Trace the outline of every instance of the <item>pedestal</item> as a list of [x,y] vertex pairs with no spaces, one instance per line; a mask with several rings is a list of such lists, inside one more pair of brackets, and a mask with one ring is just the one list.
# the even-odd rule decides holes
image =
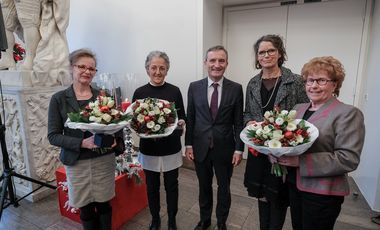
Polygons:
[[[5,119],[3,116],[3,108],[0,106],[0,113],[6,127],[5,134],[6,143],[9,157],[15,172],[37,180],[54,184],[56,168],[61,165],[58,158],[60,149],[49,144],[47,137],[47,126],[48,108],[51,96],[56,92],[67,87],[62,85],[57,86],[55,80],[39,77],[30,71],[0,71],[0,79],[2,84],[3,96],[3,101],[0,100],[0,105],[4,105],[5,115]],[[16,190],[17,196],[21,197],[31,192],[40,186],[15,177],[13,177]],[[31,201],[36,201],[54,192],[54,190],[44,187],[25,198]],[[0,162],[0,174],[3,170],[3,166]],[[0,160],[2,162],[1,155]]]
[[[140,175],[142,177],[143,183],[141,184],[135,184],[134,179],[130,178],[126,175],[122,175],[115,177],[115,197],[111,200],[112,212],[112,230],[116,230],[125,224],[131,219],[139,212],[147,206],[147,201],[145,179],[144,173],[141,170]],[[60,189],[58,190],[59,206],[61,215],[79,223],[80,223],[79,213],[73,213],[63,207],[68,200],[67,193]],[[64,167],[59,167],[56,172],[57,184],[60,182],[66,182],[66,176],[65,172]]]

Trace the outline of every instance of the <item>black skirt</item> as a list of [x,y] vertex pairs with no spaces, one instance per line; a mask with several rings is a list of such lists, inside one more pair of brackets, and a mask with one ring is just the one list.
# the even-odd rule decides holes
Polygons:
[[264,154],[258,154],[256,157],[249,153],[248,156],[244,178],[244,184],[248,191],[248,195],[254,197],[261,198],[265,197],[268,201],[273,202],[281,206],[287,207],[289,205],[288,188],[286,181],[284,184],[282,177],[277,177],[271,173],[271,164],[268,159],[268,156]]

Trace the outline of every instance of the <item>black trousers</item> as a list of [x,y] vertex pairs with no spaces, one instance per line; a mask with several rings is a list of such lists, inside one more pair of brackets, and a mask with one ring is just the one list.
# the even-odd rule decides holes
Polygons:
[[292,225],[294,230],[307,230],[311,229],[316,230],[333,230],[336,220],[341,210],[341,206],[344,201],[344,196],[339,196],[323,195],[305,192],[298,190],[295,184],[289,182],[289,193],[291,213]]
[[[160,177],[161,173],[144,169],[146,179],[148,202],[153,221],[159,221],[160,217],[159,215],[160,209]],[[169,218],[175,217],[178,211],[178,168],[173,170],[169,171],[163,173],[164,179],[164,185],[166,193],[167,211]]]
[[218,158],[216,152],[210,150],[206,158],[203,162],[199,162],[195,161],[195,167],[199,183],[199,195],[200,217],[202,221],[210,221],[211,219],[213,204],[213,191],[212,186],[214,171],[217,181],[217,196],[216,215],[218,223],[219,224],[225,223],[228,217],[229,211],[231,204],[230,182],[233,171],[232,159],[231,157],[231,161],[223,161]]

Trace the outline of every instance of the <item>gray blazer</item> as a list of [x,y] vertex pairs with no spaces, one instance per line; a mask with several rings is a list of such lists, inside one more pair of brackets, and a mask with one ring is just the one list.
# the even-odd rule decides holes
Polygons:
[[[61,147],[60,160],[65,165],[74,165],[78,159],[80,154],[80,149],[81,143],[85,133],[80,130],[64,127],[64,124],[67,119],[67,114],[70,112],[79,112],[80,110],[72,85],[66,89],[56,93],[52,97],[49,105],[48,120],[48,137],[50,144]],[[99,91],[92,88],[92,94],[96,97],[99,93]]]
[[[293,73],[287,68],[281,67],[282,74],[281,81],[277,95],[275,99],[275,105],[280,106],[280,109],[289,109],[293,108],[296,104],[310,102],[305,92],[304,84],[302,78],[298,75]],[[250,80],[247,86],[246,95],[246,100],[244,116],[244,124],[252,120],[259,121],[263,121],[262,102],[261,97],[260,90],[262,83],[261,72]]]
[[187,118],[185,142],[186,145],[191,145],[193,148],[195,160],[199,162],[203,161],[207,155],[210,144],[210,141],[213,141],[215,151],[221,154],[219,159],[225,161],[231,161],[233,154],[235,150],[243,151],[244,146],[239,136],[243,126],[243,93],[241,85],[225,78],[223,81],[221,101],[215,121],[212,118],[209,107],[207,95],[208,79],[204,77],[204,79],[191,83],[188,90],[188,95]]
[[[300,165],[297,171],[297,187],[299,190],[318,194],[343,196],[349,194],[349,185],[347,177],[347,173],[356,169],[360,160],[360,155],[363,147],[365,135],[364,117],[361,111],[355,107],[345,104],[334,98],[333,98],[311,115],[308,121],[315,125],[319,131],[319,136],[310,149],[299,157]],[[301,104],[296,106],[297,114],[298,118],[302,118],[305,112],[309,107],[311,103]]]

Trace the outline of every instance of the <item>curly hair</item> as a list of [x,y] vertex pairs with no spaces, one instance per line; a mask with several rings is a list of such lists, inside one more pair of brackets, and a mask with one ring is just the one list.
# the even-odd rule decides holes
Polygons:
[[344,80],[345,76],[345,71],[343,66],[341,62],[335,58],[331,56],[324,56],[322,57],[316,57],[310,60],[308,63],[304,64],[303,69],[302,67],[301,73],[303,80],[306,80],[309,75],[314,74],[326,73],[327,77],[336,82],[336,87],[334,91],[335,96],[339,96],[340,89]]
[[258,39],[254,45],[253,48],[254,48],[255,58],[255,68],[257,69],[261,69],[262,67],[259,62],[258,59],[258,52],[261,42],[271,42],[273,46],[277,49],[281,57],[278,60],[278,65],[280,68],[287,59],[287,56],[283,41],[283,40],[280,35],[268,34],[270,35],[265,35]]

